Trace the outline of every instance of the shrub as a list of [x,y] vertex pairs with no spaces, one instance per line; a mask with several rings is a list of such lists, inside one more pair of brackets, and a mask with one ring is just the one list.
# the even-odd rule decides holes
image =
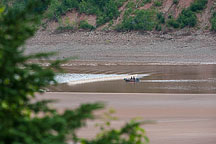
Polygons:
[[205,8],[207,3],[208,3],[208,0],[196,0],[191,4],[190,9],[191,11],[196,12],[204,9]]
[[162,1],[159,0],[155,0],[154,2],[154,6],[158,7],[162,6]]
[[80,20],[79,27],[79,28],[87,30],[93,30],[95,27],[89,24],[87,21],[83,20],[81,22]]
[[126,6],[128,8],[135,8],[135,3],[133,1],[129,1]]
[[211,26],[212,24],[211,29],[212,31],[216,31],[216,12],[214,12],[211,18]]
[[81,13],[92,14],[96,14],[96,16],[99,12],[100,11],[98,7],[87,1],[81,1],[81,3],[79,5],[79,12]]
[[124,2],[128,1],[126,0],[117,0],[116,3],[116,4],[118,8],[122,6]]
[[120,12],[119,13],[118,8],[114,0],[111,0],[107,3],[106,4],[104,8],[103,7],[104,11],[105,14],[107,18],[108,17],[109,20],[108,21],[112,19],[113,18],[117,18],[119,16]]
[[157,24],[155,28],[155,30],[160,31],[162,30],[162,26],[158,24]]
[[148,31],[153,29],[154,28],[156,23],[155,12],[151,10],[137,10],[134,14],[136,15],[134,16],[125,17],[125,18],[122,23],[122,24],[117,27],[119,31],[120,30],[144,30]]
[[47,15],[46,15],[49,19],[53,19],[54,17],[57,21],[59,19],[57,18],[64,14],[68,11],[73,9],[77,9],[80,13],[93,14],[97,15],[97,26],[101,25],[115,18],[119,15],[118,7],[120,7],[123,3],[123,2],[127,0],[117,0],[119,1],[113,0],[52,0],[51,5],[48,9]]
[[180,24],[173,18],[169,19],[167,22],[168,26],[170,26],[174,28],[179,28],[180,26]]
[[180,25],[181,28],[188,26],[190,27],[194,27],[197,23],[197,18],[194,12],[193,12],[189,9],[183,9],[178,18],[177,21]]
[[79,0],[62,0],[62,5],[67,8],[67,11],[73,9],[74,8],[78,9],[79,7]]
[[61,31],[74,30],[74,27],[72,26],[59,26],[57,29],[57,31]]
[[60,2],[57,0],[52,0],[52,2],[49,7],[46,13],[46,15],[49,19],[53,19],[58,20],[58,19],[62,13],[61,2]]
[[173,0],[173,4],[178,4],[179,2],[179,0]]
[[165,18],[163,13],[161,12],[159,13],[157,13],[157,18],[159,22],[160,23],[164,24],[165,22]]

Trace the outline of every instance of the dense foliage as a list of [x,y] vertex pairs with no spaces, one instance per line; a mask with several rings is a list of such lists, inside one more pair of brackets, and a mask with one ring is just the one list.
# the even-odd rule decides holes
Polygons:
[[43,53],[31,55],[24,55],[24,49],[22,48],[26,40],[34,35],[37,29],[37,24],[39,24],[45,7],[49,4],[49,0],[27,0],[23,7],[17,9],[16,7],[10,8],[10,6],[5,9],[5,7],[0,6],[0,88],[0,144],[66,144],[70,139],[75,143],[80,142],[83,144],[130,144],[143,144],[148,142],[148,140],[143,129],[139,127],[141,123],[133,121],[127,124],[119,130],[112,129],[110,130],[104,131],[96,138],[90,141],[83,139],[79,139],[76,135],[76,130],[85,125],[85,119],[94,119],[93,111],[99,109],[103,108],[104,105],[100,103],[88,104],[84,104],[73,110],[67,110],[60,114],[54,109],[49,108],[47,104],[51,102],[48,100],[38,101],[34,100],[36,91],[38,93],[48,85],[55,82],[53,68],[59,68],[59,61],[54,61],[47,67],[41,67],[39,64],[29,63],[29,60],[34,59],[48,58],[52,54],[45,54]]
[[204,9],[205,8],[207,3],[208,3],[208,0],[196,0],[191,4],[190,9],[191,11],[196,12]]
[[173,4],[178,4],[179,2],[179,0],[173,0]]
[[155,0],[154,2],[154,6],[158,7],[162,6],[162,1],[160,0]]
[[119,14],[118,7],[120,7],[125,0],[52,0],[50,7],[48,8],[47,15],[48,18],[53,19],[53,18],[57,20],[61,17],[60,16],[73,9],[76,9],[79,13],[93,14],[97,15],[97,25],[101,25],[113,19],[113,18],[117,18]]
[[173,27],[176,28],[183,28],[187,26],[192,27],[196,26],[197,22],[197,18],[196,13],[204,9],[206,6],[208,2],[208,0],[195,0],[187,9],[183,9],[179,16],[176,20],[172,18],[167,21],[167,23],[168,25]]
[[[205,9],[208,2],[208,0],[194,0],[189,7],[182,10],[178,17],[174,19],[173,17],[166,19],[164,13],[162,16],[158,17],[160,14],[157,7],[163,6],[163,0],[136,0],[134,1],[130,0],[51,0],[51,4],[48,6],[44,6],[40,9],[46,9],[45,16],[47,21],[41,25],[45,29],[49,20],[55,20],[60,24],[56,31],[60,31],[82,29],[92,30],[98,27],[107,23],[106,27],[103,29],[111,29],[115,28],[120,31],[129,30],[161,30],[162,28],[166,28],[166,26],[175,28],[194,27],[196,26],[198,22],[196,14]],[[75,10],[79,13],[84,13],[88,15],[92,14],[96,16],[96,25],[92,26],[86,21],[79,22],[75,22],[65,25],[65,21],[62,17],[68,12]],[[21,8],[25,5],[28,0],[12,0],[10,1],[6,0],[2,0],[7,6],[12,4],[16,8]],[[154,4],[144,13],[140,8],[148,3]],[[122,6],[124,2],[128,2],[127,3],[126,7],[120,11],[120,7]],[[121,24],[116,25],[116,21],[115,20],[119,17]],[[173,4],[177,5],[179,2],[179,0],[173,0]],[[122,11],[124,16],[122,21],[120,17]],[[154,10],[154,15],[150,14]],[[151,22],[146,22],[147,18]],[[139,16],[142,12],[143,16]],[[141,20],[137,20],[137,18],[141,18]]]
[[95,27],[89,24],[88,23],[87,21],[83,20],[81,22],[80,20],[79,27],[79,28],[88,30],[92,30],[96,28]]
[[149,10],[138,10],[134,12],[134,16],[129,16],[131,15],[124,17],[122,24],[121,24],[117,26],[117,30],[125,31],[132,30],[141,30],[148,31],[153,30],[154,26],[155,28],[156,22],[156,16],[155,11]]
[[197,18],[194,12],[193,12],[189,9],[183,9],[178,18],[177,21],[179,24],[181,28],[188,26],[190,27],[194,27],[197,23]]
[[212,31],[216,31],[216,12],[214,12],[211,18],[211,25],[212,25],[211,29]]

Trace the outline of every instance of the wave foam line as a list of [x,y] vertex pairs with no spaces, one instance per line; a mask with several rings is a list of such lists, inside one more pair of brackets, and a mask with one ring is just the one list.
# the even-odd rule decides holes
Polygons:
[[137,74],[133,75],[119,75],[107,77],[103,77],[90,79],[81,80],[77,81],[78,80],[71,81],[66,84],[71,85],[82,84],[87,83],[97,82],[108,81],[119,80],[123,80],[124,78],[128,78],[135,77],[140,78],[145,77],[151,75],[149,74]]
[[75,81],[71,81],[66,84],[71,85],[82,84],[87,83],[98,82],[105,81],[120,80],[125,78],[130,76],[113,76],[111,77],[106,77],[98,78],[90,79]]

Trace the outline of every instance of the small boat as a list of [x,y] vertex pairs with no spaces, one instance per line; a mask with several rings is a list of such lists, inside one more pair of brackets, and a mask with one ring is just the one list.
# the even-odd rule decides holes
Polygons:
[[139,82],[141,80],[138,78],[124,78],[125,82]]

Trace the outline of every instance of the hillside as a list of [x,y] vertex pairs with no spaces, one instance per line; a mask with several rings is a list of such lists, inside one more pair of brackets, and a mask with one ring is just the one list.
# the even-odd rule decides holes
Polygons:
[[[84,29],[87,30],[105,30],[128,31],[134,30],[149,31],[170,31],[188,28],[188,27],[194,30],[208,30],[216,31],[216,0],[51,0],[51,6],[44,8],[47,9],[45,16],[44,22],[42,24],[42,28],[51,31],[55,31],[59,32],[63,31]],[[25,4],[26,0],[11,0],[9,3],[7,0],[3,0],[3,4],[11,6],[12,5],[17,8],[22,8],[23,4]]]
[[83,1],[69,0],[57,1],[59,0],[54,0],[50,6],[47,11],[46,16],[46,20],[43,24],[43,28],[49,30],[54,31],[75,30],[79,29],[98,30],[105,30],[128,31],[133,30],[156,31],[170,31],[177,30],[185,28],[193,28],[193,30],[216,30],[216,13],[215,15],[216,7],[216,1],[212,0],[108,0],[104,1],[96,0],[87,0]]

